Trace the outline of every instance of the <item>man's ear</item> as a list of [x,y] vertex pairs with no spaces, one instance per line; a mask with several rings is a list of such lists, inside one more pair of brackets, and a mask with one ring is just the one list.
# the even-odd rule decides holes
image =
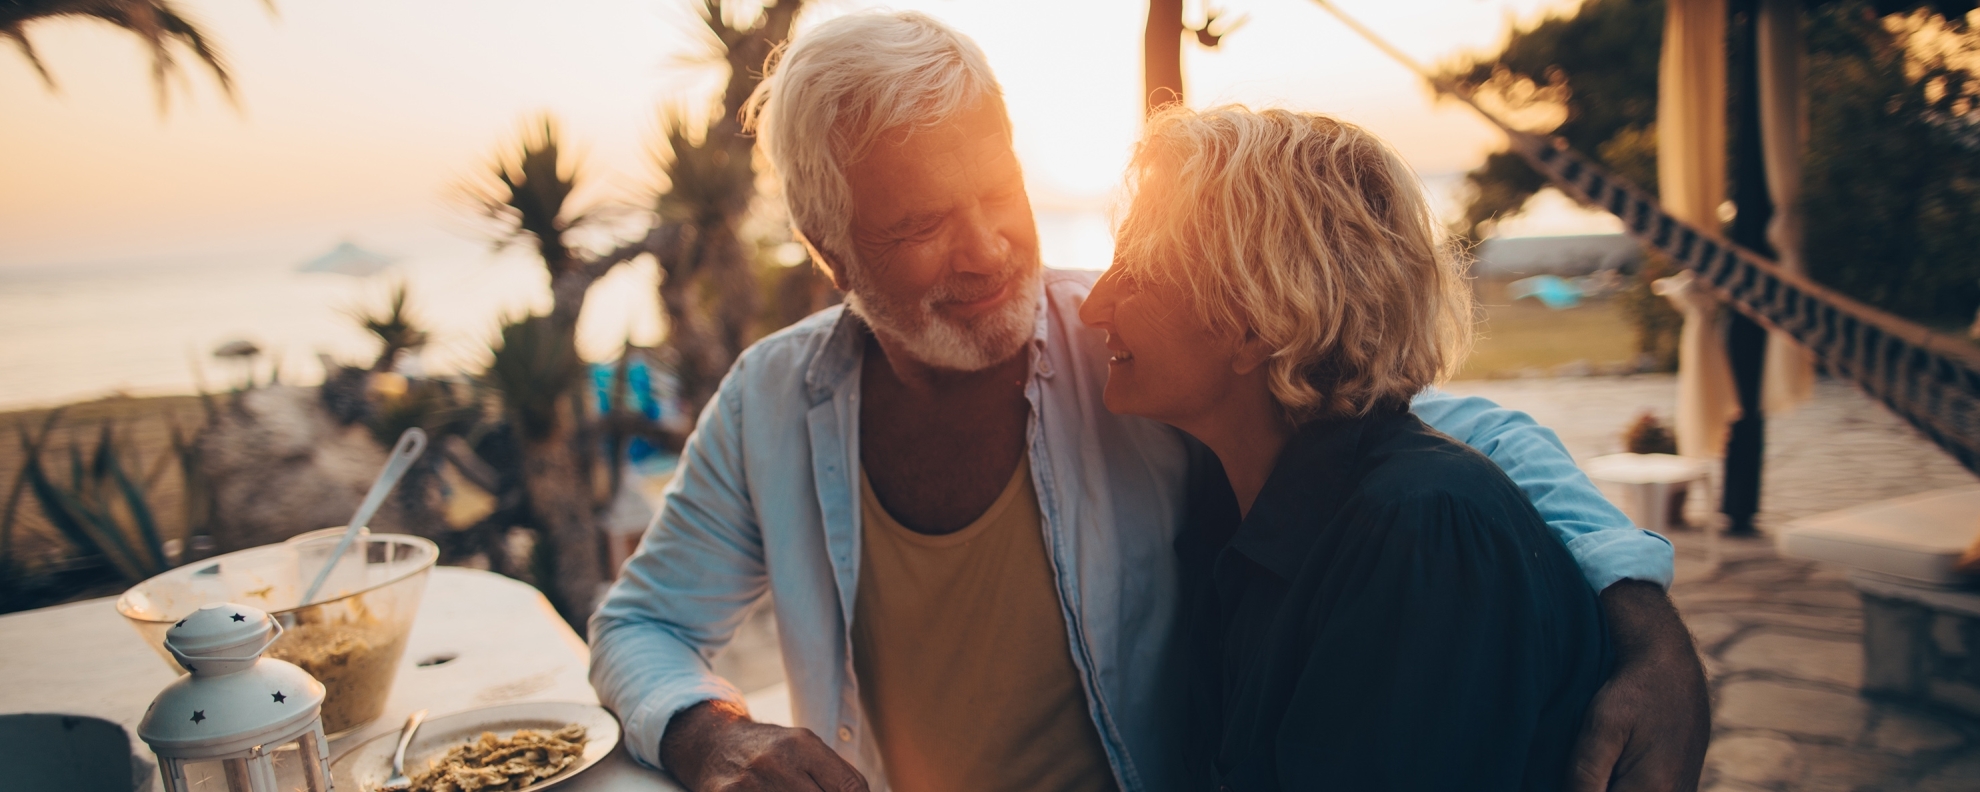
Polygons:
[[1235,373],[1241,376],[1250,374],[1266,364],[1269,360],[1273,351],[1270,345],[1261,338],[1253,331],[1247,328],[1232,360],[1232,368]]
[[835,287],[842,292],[849,290],[849,281],[844,265],[823,253],[815,246],[801,229],[792,226],[792,235],[804,248],[811,259],[832,281]]

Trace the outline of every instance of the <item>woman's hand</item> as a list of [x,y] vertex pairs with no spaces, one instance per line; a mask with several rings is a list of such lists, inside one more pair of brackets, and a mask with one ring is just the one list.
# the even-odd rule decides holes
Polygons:
[[1711,711],[1704,673],[1689,633],[1661,586],[1627,579],[1609,587],[1600,595],[1617,655],[1615,670],[1591,702],[1572,757],[1568,789],[1572,792],[1692,792],[1697,789],[1710,736]]

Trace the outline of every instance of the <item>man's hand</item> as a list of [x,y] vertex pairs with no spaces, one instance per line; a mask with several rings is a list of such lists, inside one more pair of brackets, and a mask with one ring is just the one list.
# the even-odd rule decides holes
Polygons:
[[670,720],[660,743],[661,762],[691,792],[740,792],[801,790],[805,792],[868,792],[866,779],[809,730],[754,722],[734,703],[710,699],[681,711]]
[[1693,792],[1697,789],[1710,736],[1710,704],[1703,670],[1688,632],[1662,588],[1652,583],[1625,580],[1611,586],[1600,595],[1618,657],[1613,674],[1592,700],[1572,756],[1569,783],[1570,792]]

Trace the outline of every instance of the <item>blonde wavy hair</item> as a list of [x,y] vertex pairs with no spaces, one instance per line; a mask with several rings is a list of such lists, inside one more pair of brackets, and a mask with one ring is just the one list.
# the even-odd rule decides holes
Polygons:
[[1267,365],[1270,390],[1291,422],[1366,415],[1379,409],[1404,409],[1411,397],[1452,373],[1469,350],[1475,312],[1462,255],[1439,231],[1416,175],[1389,147],[1363,128],[1324,115],[1226,106],[1201,112],[1173,106],[1149,118],[1130,165],[1128,211],[1117,229],[1115,266],[1136,279],[1174,284],[1216,331],[1256,335],[1272,350]]

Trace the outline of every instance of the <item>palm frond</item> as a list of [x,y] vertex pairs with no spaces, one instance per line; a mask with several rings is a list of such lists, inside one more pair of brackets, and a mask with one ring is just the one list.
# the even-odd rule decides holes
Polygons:
[[692,136],[682,115],[676,112],[664,117],[665,148],[656,150],[653,160],[668,184],[656,199],[656,211],[662,221],[697,225],[717,223],[745,212],[754,194],[754,174],[748,145],[736,146],[733,140],[716,135]]
[[494,348],[492,361],[484,376],[485,383],[499,394],[505,407],[518,422],[525,436],[536,440],[548,436],[555,426],[559,402],[577,385],[584,375],[584,365],[576,350],[573,332],[560,327],[547,316],[532,315],[507,323],[500,329],[500,345]]
[[568,214],[568,201],[582,178],[575,163],[566,163],[555,118],[545,115],[536,120],[520,139],[512,152],[501,154],[488,166],[494,180],[464,185],[462,189],[479,212],[499,225],[495,241],[498,248],[526,242],[535,244],[546,265],[555,273],[572,265],[573,255],[566,235],[589,219],[584,213]]
[[370,370],[375,372],[390,371],[402,352],[422,348],[429,340],[428,334],[411,315],[408,309],[409,285],[401,281],[394,286],[383,314],[357,309],[349,313],[360,326],[380,340],[381,350]]
[[[168,0],[15,0],[0,5],[0,37],[11,39],[51,92],[59,87],[27,36],[26,25],[40,20],[61,17],[78,17],[98,20],[130,32],[144,42],[151,53],[151,74],[160,113],[168,108],[170,79],[181,69],[176,50],[186,49],[210,71],[223,94],[231,101],[236,100],[233,80],[222,51],[202,29]],[[272,0],[264,2],[272,12],[274,8]]]

